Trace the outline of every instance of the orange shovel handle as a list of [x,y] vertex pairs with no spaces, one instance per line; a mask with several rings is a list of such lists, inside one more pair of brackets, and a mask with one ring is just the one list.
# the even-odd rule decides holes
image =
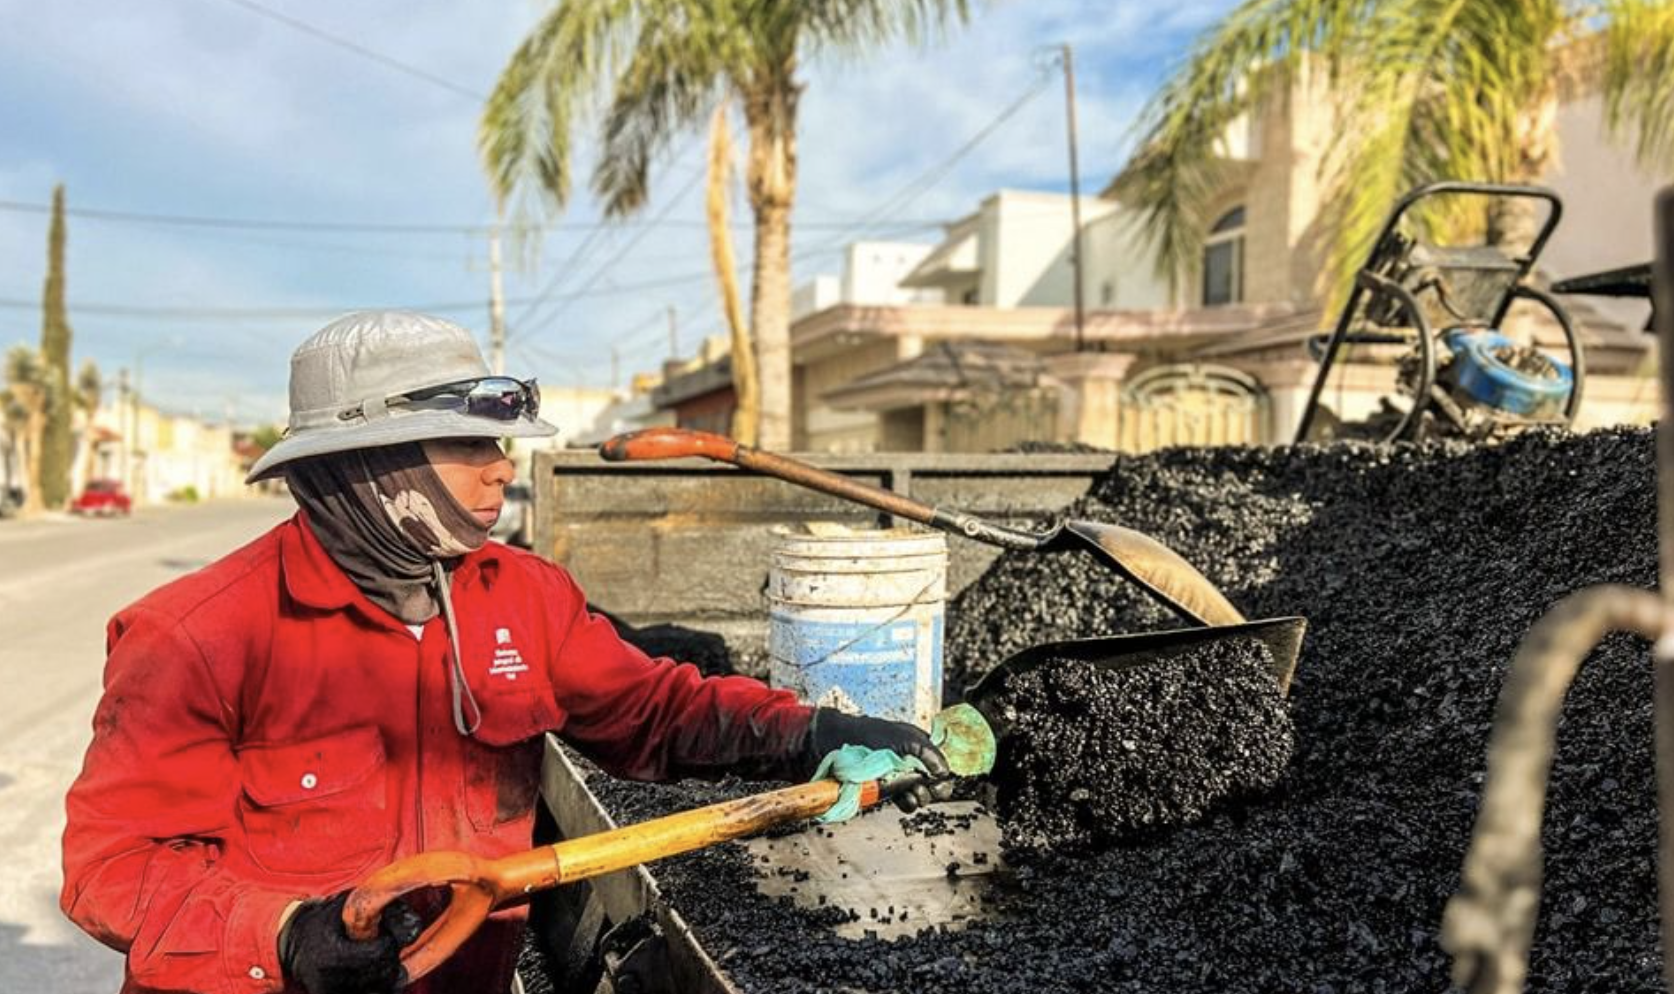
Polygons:
[[658,427],[622,434],[609,439],[600,445],[600,455],[608,461],[649,461],[689,457],[702,457],[723,462],[736,462],[741,443],[727,437],[702,431],[664,427]]
[[[392,900],[424,888],[448,888],[451,894],[447,907],[401,955],[410,982],[428,974],[455,952],[469,938],[494,909],[522,899],[535,892],[754,834],[774,826],[823,814],[838,800],[840,786],[836,781],[822,780],[720,803],[491,860],[459,852],[424,853],[406,858],[373,873],[352,892],[344,909],[344,923],[351,938],[370,939],[377,934],[382,911]],[[862,784],[861,806],[874,806],[883,796],[877,781]]]

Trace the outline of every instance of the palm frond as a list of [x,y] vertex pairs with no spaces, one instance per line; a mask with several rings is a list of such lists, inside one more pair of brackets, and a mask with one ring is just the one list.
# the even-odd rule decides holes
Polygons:
[[1604,0],[1608,21],[1604,31],[1604,54],[1600,80],[1605,101],[1607,127],[1613,137],[1622,138],[1631,132],[1637,159],[1642,166],[1664,177],[1674,173],[1674,85],[1674,5],[1662,0]]
[[478,147],[494,193],[502,206],[524,193],[562,208],[570,197],[572,133],[578,117],[624,58],[645,4],[632,0],[565,0],[544,17],[519,47],[503,71],[478,123]]
[[98,410],[103,389],[103,378],[94,360],[88,359],[83,362],[78,372],[74,388],[78,407],[89,412]]
[[[1381,6],[1351,41],[1352,69],[1337,81],[1343,125],[1328,157],[1326,226],[1336,237],[1323,251],[1330,307],[1340,306],[1387,213],[1405,191],[1436,180],[1465,179],[1515,183],[1537,180],[1554,154],[1551,126],[1542,116],[1555,110],[1557,69],[1549,50],[1566,23],[1562,0],[1529,0],[1516,4],[1461,0],[1394,0]],[[1485,232],[1488,216],[1483,198],[1445,197],[1427,201],[1415,220],[1423,234],[1449,239],[1478,238]]]
[[1209,197],[1224,184],[1223,145],[1228,130],[1241,116],[1260,108],[1264,99],[1287,85],[1304,58],[1316,54],[1333,77],[1339,71],[1346,40],[1378,0],[1247,0],[1201,41],[1148,105],[1139,120],[1136,152],[1110,189],[1117,199],[1138,210],[1139,235],[1154,251],[1159,274],[1173,282],[1199,265],[1197,250],[1208,222]]
[[622,216],[640,208],[647,199],[651,161],[668,146],[674,135],[699,123],[721,98],[736,39],[735,25],[724,21],[676,19],[645,23],[636,41],[632,58],[617,78],[610,105],[603,119],[600,156],[591,182],[594,190],[604,201],[607,215]]
[[795,4],[766,4],[796,10],[804,38],[811,50],[844,54],[859,53],[903,39],[913,44],[919,44],[938,36],[949,28],[966,23],[970,16],[972,4],[967,0],[806,0]]
[[29,410],[36,413],[49,409],[56,397],[56,381],[49,368],[38,351],[26,345],[16,345],[7,351],[4,363],[4,371],[9,393],[15,401],[24,405]]

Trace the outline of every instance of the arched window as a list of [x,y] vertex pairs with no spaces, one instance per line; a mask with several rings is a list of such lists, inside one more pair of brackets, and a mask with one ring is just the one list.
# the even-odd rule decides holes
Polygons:
[[1243,206],[1238,206],[1223,214],[1212,226],[1204,244],[1202,272],[1202,305],[1215,306],[1241,302],[1243,298],[1243,257],[1245,210]]

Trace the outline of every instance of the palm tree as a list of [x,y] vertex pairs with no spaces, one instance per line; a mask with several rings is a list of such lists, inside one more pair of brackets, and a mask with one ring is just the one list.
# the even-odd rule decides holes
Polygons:
[[18,345],[7,351],[5,363],[5,378],[8,384],[7,391],[8,424],[14,423],[21,428],[21,445],[25,470],[26,494],[22,510],[25,515],[37,514],[44,509],[41,488],[42,451],[48,416],[53,400],[53,376],[38,352],[24,345]]
[[791,442],[790,271],[790,221],[797,179],[796,132],[801,66],[808,58],[828,52],[849,53],[904,37],[913,40],[968,16],[968,0],[563,0],[538,23],[507,64],[479,124],[479,144],[492,186],[503,205],[530,187],[562,208],[571,191],[572,130],[607,88],[593,188],[612,217],[639,210],[648,197],[652,161],[679,134],[700,127],[716,106],[729,106],[741,113],[748,135],[745,182],[755,222],[750,324],[760,382],[760,445],[787,448]]
[[[1327,73],[1340,118],[1326,182],[1328,214],[1338,232],[1326,261],[1334,292],[1340,295],[1397,196],[1408,189],[1441,178],[1527,184],[1538,180],[1557,159],[1556,115],[1562,87],[1592,88],[1604,97],[1606,138],[1632,142],[1640,164],[1658,172],[1674,166],[1674,6],[1659,0],[1246,0],[1200,39],[1189,57],[1151,101],[1142,119],[1142,140],[1114,186],[1115,197],[1141,211],[1143,233],[1156,249],[1159,273],[1175,280],[1197,267],[1213,198],[1227,174],[1219,147],[1230,125],[1291,85],[1305,66]],[[1505,199],[1473,214],[1447,201],[1425,221],[1443,233],[1478,233],[1497,246],[1527,244],[1536,219],[1532,203]]]

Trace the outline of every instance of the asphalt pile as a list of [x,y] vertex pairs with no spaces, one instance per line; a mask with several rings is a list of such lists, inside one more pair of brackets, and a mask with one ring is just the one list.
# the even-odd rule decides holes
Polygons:
[[993,780],[998,789],[996,809],[1008,848],[1051,851],[1102,846],[1198,821],[1216,804],[1266,790],[1279,779],[1292,752],[1292,725],[1285,701],[1271,672],[1272,656],[1263,641],[1247,637],[1195,647],[1189,652],[1133,668],[1104,668],[1082,659],[1050,659],[1021,673],[1008,674],[995,702],[1012,720],[999,749]]
[[[957,931],[933,930],[894,940],[840,938],[829,929],[838,909],[803,909],[759,896],[743,850],[728,845],[658,865],[662,890],[744,991],[820,991],[1406,992],[1447,990],[1448,961],[1437,940],[1443,904],[1454,891],[1481,790],[1486,746],[1504,670],[1526,629],[1566,593],[1598,582],[1655,585],[1654,443],[1649,431],[1619,430],[1581,436],[1531,433],[1497,447],[1336,445],[1264,449],[1175,450],[1118,459],[1071,515],[1144,529],[1182,552],[1252,618],[1302,614],[1311,622],[1290,695],[1295,753],[1273,789],[1213,808],[1197,823],[1093,851],[1020,851],[987,898],[992,918]],[[1532,955],[1530,991],[1659,991],[1654,860],[1656,834],[1648,646],[1618,635],[1591,654],[1565,702],[1547,811],[1545,901]],[[1012,652],[1044,642],[1179,626],[1089,556],[1006,554],[949,605],[949,696]],[[687,786],[599,785],[623,821],[691,805]],[[704,785],[695,801],[751,787]]]

